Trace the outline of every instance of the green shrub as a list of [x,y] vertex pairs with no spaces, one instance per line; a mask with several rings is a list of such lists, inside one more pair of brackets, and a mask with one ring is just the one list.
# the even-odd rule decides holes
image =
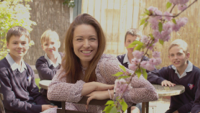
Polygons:
[[29,14],[30,6],[26,3],[32,1],[30,0],[5,0],[1,2],[0,3],[0,60],[4,58],[5,57],[7,53],[6,44],[6,34],[8,30],[12,27],[17,26],[21,26],[29,30],[29,31],[33,30],[31,28],[31,25],[36,25],[36,23],[35,22],[30,20],[30,12]]

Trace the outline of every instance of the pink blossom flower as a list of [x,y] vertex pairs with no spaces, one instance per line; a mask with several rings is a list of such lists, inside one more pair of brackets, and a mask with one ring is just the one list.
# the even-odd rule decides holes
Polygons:
[[144,42],[142,43],[147,44],[149,40],[147,36],[143,35],[141,38],[141,42]]
[[172,30],[173,25],[174,24],[170,21],[167,22],[163,24],[163,29],[166,30]]
[[155,10],[154,13],[156,15],[161,15],[159,16],[155,16],[155,17],[157,20],[162,19],[162,12],[159,10]]
[[134,71],[137,69],[137,65],[133,63],[134,64],[130,64],[129,63],[128,68]]
[[185,4],[179,4],[178,6],[178,10],[182,11],[186,9],[187,7],[187,5]]
[[148,20],[151,25],[151,27],[153,30],[157,30],[158,28],[158,22],[157,18],[151,16]]
[[167,21],[171,21],[172,17],[171,18],[172,14],[168,12],[165,12],[164,15],[166,15],[165,18]]
[[179,19],[175,22],[177,23],[173,25],[173,30],[177,32],[178,31],[179,31],[181,27],[182,27],[187,23],[188,19],[185,17]]
[[152,54],[153,57],[155,58],[159,58],[160,56],[160,52],[156,51],[155,50]]
[[168,30],[164,30],[161,32],[162,38],[160,39],[164,39],[166,36],[170,35],[171,32]]
[[158,39],[161,39],[162,35],[161,34],[158,30],[154,30],[153,32],[153,36]]
[[149,63],[146,64],[146,69],[149,71],[151,71],[155,69],[154,67],[155,66]]
[[131,60],[131,64],[139,64],[139,63],[141,59],[134,58]]
[[182,4],[186,4],[189,0],[179,0],[179,3]]
[[153,42],[154,40],[153,44],[154,42],[154,44],[158,42],[160,40],[158,38],[154,38]]
[[132,53],[134,57],[134,58],[141,59],[144,53],[140,51],[136,50],[132,52]]
[[154,65],[156,65],[157,62],[155,58],[151,58],[150,60],[149,58],[149,64]]
[[167,22],[163,24],[163,31],[161,32],[161,36],[162,35],[160,39],[165,40],[163,41],[168,41],[169,39],[169,35],[171,34],[173,26],[173,23],[171,22]]
[[[148,10],[152,13],[154,14],[152,15],[162,15],[162,12],[160,10],[159,11],[157,7],[150,6],[147,10]],[[155,16],[154,18],[157,20],[161,19],[163,17],[161,16]]]
[[179,26],[176,24],[174,24],[173,27],[173,31],[178,32],[180,30],[180,26]]
[[155,44],[154,42],[151,46],[147,46],[148,49],[153,51]]
[[146,69],[146,67],[147,61],[142,61],[140,65],[141,67]]
[[183,27],[188,21],[188,18],[184,17],[182,19],[181,17],[178,21],[179,26]]
[[168,0],[175,5],[179,4],[180,2],[180,0]]
[[159,57],[160,58],[156,58],[156,65],[158,65],[162,63],[162,59]]
[[154,12],[159,9],[156,7],[151,6],[146,10],[152,11],[150,12]]
[[170,35],[166,36],[163,40],[165,41],[169,41],[171,38],[171,36]]
[[[123,92],[125,92],[125,89],[126,91],[131,89],[130,83],[129,86],[124,79],[118,79],[116,80],[115,81],[115,90],[117,94],[122,95]],[[127,86],[127,90],[126,88]]]
[[172,37],[170,35],[172,31],[172,28],[171,28],[167,30],[164,30],[161,32],[162,36],[160,39],[164,40],[162,41],[167,41]]

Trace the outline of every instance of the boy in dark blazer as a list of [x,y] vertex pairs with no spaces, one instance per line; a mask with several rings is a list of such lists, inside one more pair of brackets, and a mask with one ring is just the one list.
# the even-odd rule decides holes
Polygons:
[[7,47],[10,51],[5,58],[0,61],[0,93],[2,93],[4,97],[3,103],[6,111],[6,113],[39,113],[53,107],[47,100],[46,98],[39,93],[39,90],[35,83],[34,74],[34,73],[30,66],[23,61],[23,57],[27,52],[29,48],[30,37],[29,33],[25,28],[18,26],[12,28],[8,31],[6,39],[7,41]]
[[[45,54],[45,55],[40,57],[36,62],[36,68],[38,72],[41,81],[42,80],[52,80],[53,77],[60,68],[61,67],[62,53],[59,53],[58,50],[60,46],[60,43],[58,34],[54,31],[50,30],[46,30],[42,35],[41,37],[41,41],[42,49],[44,50]],[[42,88],[41,87],[40,91],[43,95],[47,97],[47,90]],[[56,102],[50,101],[59,107],[61,107],[61,103],[60,102]]]
[[[140,31],[134,28],[131,28],[126,32],[125,37],[124,44],[127,50],[127,53],[122,55],[118,55],[117,58],[120,63],[127,68],[128,68],[128,66],[133,58],[133,54],[132,53],[134,48],[127,48],[129,45],[130,44],[136,40],[140,40],[141,35]],[[139,111],[138,108],[140,109],[140,112],[142,112],[142,103],[138,103],[138,105],[137,103],[135,108],[134,105],[131,109],[137,112]],[[148,60],[148,58],[146,57],[144,57],[143,60]]]
[[191,112],[192,107],[195,99],[195,94],[197,90],[198,86],[198,82],[200,75],[200,69],[192,64],[188,59],[189,59],[190,54],[188,50],[188,46],[186,42],[180,39],[175,39],[170,45],[168,51],[169,55],[169,59],[171,62],[173,64],[167,67],[164,67],[158,71],[153,71],[148,73],[148,81],[155,84],[160,84],[163,86],[168,86],[172,87],[177,84],[178,85],[183,85],[185,88],[185,92],[180,95],[174,96],[171,97],[170,105],[169,110],[166,111],[166,113],[187,113]]

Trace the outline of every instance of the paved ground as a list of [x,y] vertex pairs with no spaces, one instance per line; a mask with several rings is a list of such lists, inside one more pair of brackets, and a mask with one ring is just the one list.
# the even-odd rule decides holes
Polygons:
[[149,105],[149,113],[163,113],[169,108],[170,102],[170,97],[162,97],[164,98],[159,98],[159,100],[158,101],[150,102]]

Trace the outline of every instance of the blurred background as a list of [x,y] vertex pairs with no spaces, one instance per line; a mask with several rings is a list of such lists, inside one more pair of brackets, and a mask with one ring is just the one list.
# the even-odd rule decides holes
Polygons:
[[[158,7],[158,9],[164,12],[166,11],[166,4],[169,0],[22,0],[18,4],[26,5],[29,9],[29,19],[35,23],[30,26],[31,30],[30,29],[31,38],[35,43],[29,50],[27,54],[24,59],[27,63],[34,66],[36,61],[40,56],[45,55],[41,47],[40,38],[42,34],[45,30],[50,29],[55,30],[59,34],[60,38],[62,44],[59,50],[61,53],[64,49],[64,40],[65,34],[70,24],[77,15],[83,13],[88,13],[97,19],[100,23],[106,35],[107,41],[107,45],[105,53],[109,54],[118,55],[126,53],[126,50],[124,46],[124,38],[126,31],[130,28],[139,28],[145,36],[151,32],[148,26],[143,31],[143,26],[139,26],[142,18],[141,14],[143,14],[145,9],[151,6]],[[200,59],[199,55],[200,43],[200,24],[199,20],[200,18],[200,14],[199,10],[200,2],[198,1],[185,11],[178,17],[188,17],[188,23],[177,33],[172,33],[170,41],[165,43],[164,46],[158,44],[156,47],[157,50],[161,52],[162,64],[158,67],[166,66],[170,64],[168,57],[168,47],[171,41],[179,38],[184,40],[188,43],[189,47],[190,55],[190,61],[199,68],[200,66]],[[1,0],[0,4],[4,1],[14,1],[12,0]],[[178,13],[175,7],[174,13]],[[189,3],[193,2],[195,0],[190,0]],[[4,45],[0,42],[1,47]],[[28,16],[25,13],[24,16]],[[2,36],[0,40],[3,40]],[[23,1],[27,1],[26,3]]]

